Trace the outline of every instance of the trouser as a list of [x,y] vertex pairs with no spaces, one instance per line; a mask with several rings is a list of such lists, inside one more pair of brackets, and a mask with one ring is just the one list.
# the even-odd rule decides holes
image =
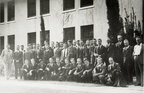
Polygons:
[[132,83],[133,79],[132,74],[132,68],[133,70],[132,65],[133,67],[132,62],[128,62],[126,61],[123,65],[123,70],[124,68],[123,72],[124,70],[123,74],[125,79],[126,79],[127,83]]
[[33,70],[32,71],[32,75],[30,77],[31,80],[36,80],[37,78],[37,71]]
[[38,70],[38,74],[37,72],[38,76],[38,78],[40,81],[43,77],[44,80],[45,72],[44,70]]
[[140,63],[140,61],[139,56],[135,56],[134,59],[134,61],[135,65],[134,63],[135,69],[136,79],[136,83],[139,84],[141,84],[143,81],[143,64]]
[[15,63],[15,77],[17,80],[18,74],[19,71],[20,77],[22,80],[22,75],[21,71],[22,65],[23,64]]
[[11,75],[11,69],[12,63],[10,62],[5,62],[4,65],[4,74],[7,80],[8,79],[9,79]]
[[22,75],[24,80],[30,80],[30,76],[29,72],[27,72],[24,70],[22,70]]
[[91,82],[92,82],[92,71],[88,72],[82,75],[82,81],[84,82],[88,82],[86,83]]

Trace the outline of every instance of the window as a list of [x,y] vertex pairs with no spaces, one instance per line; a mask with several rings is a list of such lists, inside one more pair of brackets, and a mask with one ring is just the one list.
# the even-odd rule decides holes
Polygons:
[[88,39],[93,39],[93,25],[88,25],[86,26],[81,26],[81,39],[85,41]]
[[64,40],[62,41],[67,42],[67,40],[74,40],[75,38],[75,27],[72,27],[68,28],[64,28]]
[[4,22],[4,3],[0,3],[0,23]]
[[12,21],[15,20],[15,4],[14,0],[12,0],[8,2],[8,21]]
[[63,8],[64,12],[66,10],[74,9],[75,7],[75,0],[63,0]]
[[50,9],[49,8],[49,0],[40,0],[40,14],[44,14],[49,13]]
[[80,6],[83,7],[89,6],[93,5],[93,0],[81,0]]
[[26,16],[31,17],[36,16],[36,0],[29,0],[27,1],[28,5],[27,3],[28,7],[27,6],[28,15]]
[[36,32],[32,32],[34,33],[28,33],[28,44],[36,44]]
[[[45,38],[44,38],[43,37],[42,31],[40,31],[40,40],[42,46],[44,42],[46,40],[47,41],[48,41],[49,44],[50,42],[50,31],[49,30],[44,32]],[[44,39],[46,39],[44,40],[42,39]]]

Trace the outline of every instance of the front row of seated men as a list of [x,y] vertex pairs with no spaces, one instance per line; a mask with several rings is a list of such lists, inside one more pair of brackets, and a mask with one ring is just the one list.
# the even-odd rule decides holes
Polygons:
[[64,63],[60,62],[60,59],[58,58],[55,59],[55,62],[53,58],[51,58],[49,59],[49,63],[47,64],[46,64],[42,61],[38,64],[36,64],[34,59],[31,59],[31,62],[27,61],[29,60],[25,60],[25,64],[23,65],[22,70],[24,80],[53,80],[68,81],[85,82],[91,82],[104,84],[116,86],[126,86],[126,83],[122,75],[119,64],[115,62],[114,61],[112,57],[109,58],[109,63],[108,68],[104,62],[103,62],[102,58],[98,58],[95,66],[91,65],[87,58],[84,58],[83,61],[79,58],[78,58],[76,63],[74,58],[72,58],[70,59],[70,63],[68,59],[67,60],[66,58]]

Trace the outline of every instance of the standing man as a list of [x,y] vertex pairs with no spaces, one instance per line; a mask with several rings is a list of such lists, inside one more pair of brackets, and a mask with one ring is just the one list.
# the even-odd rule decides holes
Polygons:
[[132,73],[133,71],[133,67],[134,69],[133,64],[133,47],[129,45],[129,42],[126,38],[124,41],[124,45],[125,47],[123,49],[123,64],[124,74],[123,72],[124,77],[127,82],[127,84],[131,84],[133,81]]
[[64,62],[65,58],[68,58],[68,52],[67,43],[64,43],[63,46],[63,50],[61,52],[61,62]]
[[136,43],[137,43],[134,47],[134,53],[133,51],[134,58],[134,62],[136,77],[136,86],[141,86],[139,85],[143,86],[143,60],[141,60],[142,55],[143,57],[142,49],[142,45],[141,38],[140,37],[136,37]]
[[68,50],[68,56],[69,62],[71,58],[76,58],[76,48],[74,46],[73,48],[72,41],[68,40],[68,47],[69,45]]
[[19,44],[18,46],[17,44],[17,49],[14,53],[14,57],[15,71],[15,79],[17,79],[18,75],[18,71],[20,74],[20,78],[22,79],[21,69],[23,64],[23,54],[20,50]]
[[10,47],[9,43],[6,47],[7,48],[3,50],[1,56],[3,60],[4,64],[4,70],[5,76],[7,80],[10,78],[11,72],[11,68],[13,60],[13,52],[10,48]]
[[24,53],[25,55],[24,45],[21,45],[21,51],[23,55],[21,56],[23,56],[22,61],[24,64]]
[[118,62],[122,70],[123,73],[123,64],[122,66],[123,60],[123,48],[124,46],[123,39],[122,35],[118,35],[117,38],[118,41],[115,46],[116,46],[116,52],[115,50],[116,58],[116,62]]
[[108,67],[109,63],[109,57],[115,58],[115,46],[108,37],[107,41],[106,50],[106,64]]

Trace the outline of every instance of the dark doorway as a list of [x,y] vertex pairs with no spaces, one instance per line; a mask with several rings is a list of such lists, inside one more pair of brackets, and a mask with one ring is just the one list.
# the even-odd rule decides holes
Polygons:
[[[49,30],[44,32],[45,38],[44,38],[49,44],[50,42],[50,31]],[[44,43],[42,39],[43,39],[42,31],[40,31],[40,39],[41,45]]]
[[67,42],[67,40],[74,40],[75,38],[75,27],[72,27],[68,28],[64,28],[64,40],[62,41]]
[[1,36],[0,39],[0,55],[1,53],[4,48],[4,36]]
[[8,44],[9,44],[11,49],[14,51],[15,49],[15,35],[9,35],[8,38]]
[[34,33],[28,33],[28,44],[36,44],[36,32],[32,32]]

